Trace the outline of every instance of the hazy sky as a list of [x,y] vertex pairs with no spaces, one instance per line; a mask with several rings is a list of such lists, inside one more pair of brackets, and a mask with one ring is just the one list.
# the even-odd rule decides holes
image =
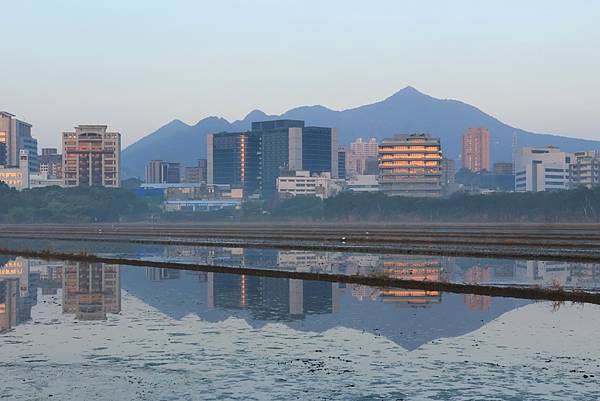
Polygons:
[[190,124],[210,115],[220,115],[230,120],[242,118],[255,107],[274,115],[300,105],[321,104],[337,110],[378,101],[409,84],[434,97],[458,99],[475,105],[510,125],[529,130],[600,139],[600,1],[532,1],[424,1],[330,0],[274,1],[160,1],[0,0],[0,107],[33,124],[41,146],[59,145],[60,133],[80,123],[104,123],[121,132],[126,146],[176,117]]

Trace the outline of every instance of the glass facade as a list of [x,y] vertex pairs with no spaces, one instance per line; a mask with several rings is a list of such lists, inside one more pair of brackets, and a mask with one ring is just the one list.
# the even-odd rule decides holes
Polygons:
[[338,152],[338,178],[342,179],[346,179],[346,150],[341,148]]
[[7,157],[7,152],[6,143],[0,141],[0,165],[6,165],[7,160],[6,155]]
[[323,172],[332,172],[332,141],[331,137],[332,133],[332,128],[316,127],[305,127],[302,132],[302,169],[310,171],[311,174],[319,174]]
[[276,179],[280,176],[283,171],[289,170],[289,128],[304,128],[304,122],[297,120],[275,120],[273,121],[256,122],[252,123],[252,135],[256,137],[260,147],[259,155],[260,165],[258,188],[263,196],[268,196],[276,191]]
[[225,184],[242,186],[245,173],[245,163],[242,156],[245,152],[245,138],[247,138],[247,133],[220,133],[213,136],[213,148],[214,184]]
[[[304,122],[297,120],[275,120],[273,121],[253,122],[251,132],[225,133],[214,134],[212,141],[212,159],[213,183],[218,184],[238,185],[243,187],[246,195],[257,193],[266,198],[276,192],[276,181],[281,174],[290,170],[295,165],[290,166],[291,160],[300,165],[302,170],[308,170],[312,173],[330,172],[332,168],[332,129],[319,127],[304,127]],[[293,155],[289,153],[291,147]]]

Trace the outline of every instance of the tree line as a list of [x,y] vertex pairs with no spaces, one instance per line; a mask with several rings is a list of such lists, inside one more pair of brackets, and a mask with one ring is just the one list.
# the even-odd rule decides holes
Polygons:
[[96,187],[63,188],[57,187],[38,188],[19,192],[0,183],[0,223],[76,223],[156,220],[179,221],[222,221],[243,220],[252,221],[275,220],[334,221],[407,221],[524,222],[600,222],[600,187],[589,189],[584,188],[565,191],[530,193],[495,193],[483,195],[473,195],[458,193],[446,198],[389,197],[381,193],[363,193],[345,192],[326,200],[313,197],[298,196],[293,198],[264,202],[251,201],[236,209],[227,209],[211,212],[162,212],[156,202],[140,198],[128,189]]
[[88,187],[64,188],[55,186],[17,191],[0,182],[0,222],[5,223],[75,223],[108,222],[139,220],[146,218],[149,209],[149,205],[130,191],[118,188],[107,188],[98,186]]

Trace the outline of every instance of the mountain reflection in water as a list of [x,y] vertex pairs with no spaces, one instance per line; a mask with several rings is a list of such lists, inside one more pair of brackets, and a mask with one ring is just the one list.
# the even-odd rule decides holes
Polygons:
[[[121,310],[121,289],[176,320],[192,314],[208,322],[223,321],[233,316],[244,320],[252,327],[259,328],[270,322],[281,322],[296,330],[323,332],[338,326],[377,333],[410,350],[438,338],[459,336],[477,329],[491,320],[508,311],[529,303],[529,301],[465,294],[443,294],[436,291],[390,288],[376,288],[360,285],[215,273],[184,271],[168,269],[131,267],[96,263],[68,262],[45,262],[20,258],[6,260],[0,271],[0,330],[5,331],[30,319],[31,309],[37,302],[38,287],[42,295],[59,295],[63,313],[81,321],[106,320],[108,314],[118,314]],[[399,257],[396,261],[389,258],[382,261],[386,274],[397,277],[409,276],[414,279],[438,280],[442,271],[441,258],[409,258]],[[474,269],[467,269],[468,275],[473,274]]]

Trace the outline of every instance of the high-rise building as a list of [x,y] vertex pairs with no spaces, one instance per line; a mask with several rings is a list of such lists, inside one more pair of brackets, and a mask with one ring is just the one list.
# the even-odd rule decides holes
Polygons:
[[462,136],[462,167],[474,172],[478,172],[483,170],[490,171],[490,136],[489,131],[485,128],[469,128]]
[[376,138],[372,137],[368,142],[364,142],[363,138],[359,137],[355,141],[351,143],[351,150],[356,156],[363,157],[377,157],[378,153],[378,144]]
[[199,182],[207,183],[207,159],[198,159],[197,167],[198,169],[198,174]]
[[180,175],[181,169],[180,163],[174,163],[161,160],[152,160],[146,165],[145,174],[145,183],[150,184],[180,183],[181,179]]
[[181,181],[181,164],[176,162],[168,162],[167,165],[167,183],[180,183]]
[[600,185],[600,151],[596,150],[589,151],[575,152],[571,161],[570,168],[570,185],[572,188],[579,187],[584,187],[591,188]]
[[546,148],[521,148],[516,152],[515,169],[515,191],[520,192],[537,192],[549,190],[557,190],[568,189],[570,180],[569,175],[570,163],[573,158],[572,154],[566,153],[555,147],[550,146]]
[[207,182],[210,184],[226,184],[243,188],[246,193],[254,193],[258,188],[258,181],[259,173],[258,169],[259,155],[257,138],[252,136],[247,132],[226,132],[215,134],[208,134],[207,139]]
[[121,134],[116,132],[107,132],[107,125],[78,125],[73,132],[63,132],[63,175],[65,187],[86,186],[120,187]]
[[347,178],[346,177],[346,158],[348,151],[345,146],[339,146],[338,149],[338,178],[343,179]]
[[291,120],[275,120],[276,121],[253,122],[251,132],[225,133],[212,134],[207,137],[207,179],[209,184],[225,184],[242,186],[247,194],[259,193],[266,197],[276,191],[276,181],[279,176],[287,172],[304,170],[314,174],[330,172],[333,178],[338,178],[338,133],[336,128],[312,127],[305,127],[303,121]]
[[397,135],[391,138],[384,139],[379,146],[379,180],[380,190],[388,195],[395,196],[436,197],[441,196],[441,167],[442,155],[440,139],[431,137],[427,134],[414,134],[410,135]]
[[11,166],[19,166],[20,150],[27,150],[29,153],[29,168],[31,172],[37,172],[39,169],[39,165],[37,153],[37,140],[31,136],[31,129],[32,125],[23,121],[16,119],[14,115],[6,112],[0,112],[0,144],[0,150],[5,154],[0,157],[0,164]]
[[167,175],[167,171],[168,165],[162,160],[152,160],[147,163],[145,170],[145,183],[150,184],[159,184],[166,183]]
[[62,179],[62,155],[58,153],[57,148],[43,148],[42,153],[39,157],[39,169],[40,173],[45,173],[49,179]]
[[338,163],[337,159],[338,141],[338,130],[333,128],[305,126],[304,121],[292,120],[253,122],[251,134],[259,138],[260,152],[260,176],[259,183],[260,191],[264,196],[276,191],[276,180],[283,172],[305,170],[313,174],[318,174],[329,171],[334,179],[338,177]]
[[0,166],[5,166],[7,163],[7,154],[6,139],[3,132],[0,132]]
[[377,174],[378,166],[377,158],[378,154],[378,144],[376,138],[371,138],[368,142],[364,142],[362,138],[358,137],[351,145],[350,151],[346,160],[346,168],[350,176],[359,175],[366,175]]

